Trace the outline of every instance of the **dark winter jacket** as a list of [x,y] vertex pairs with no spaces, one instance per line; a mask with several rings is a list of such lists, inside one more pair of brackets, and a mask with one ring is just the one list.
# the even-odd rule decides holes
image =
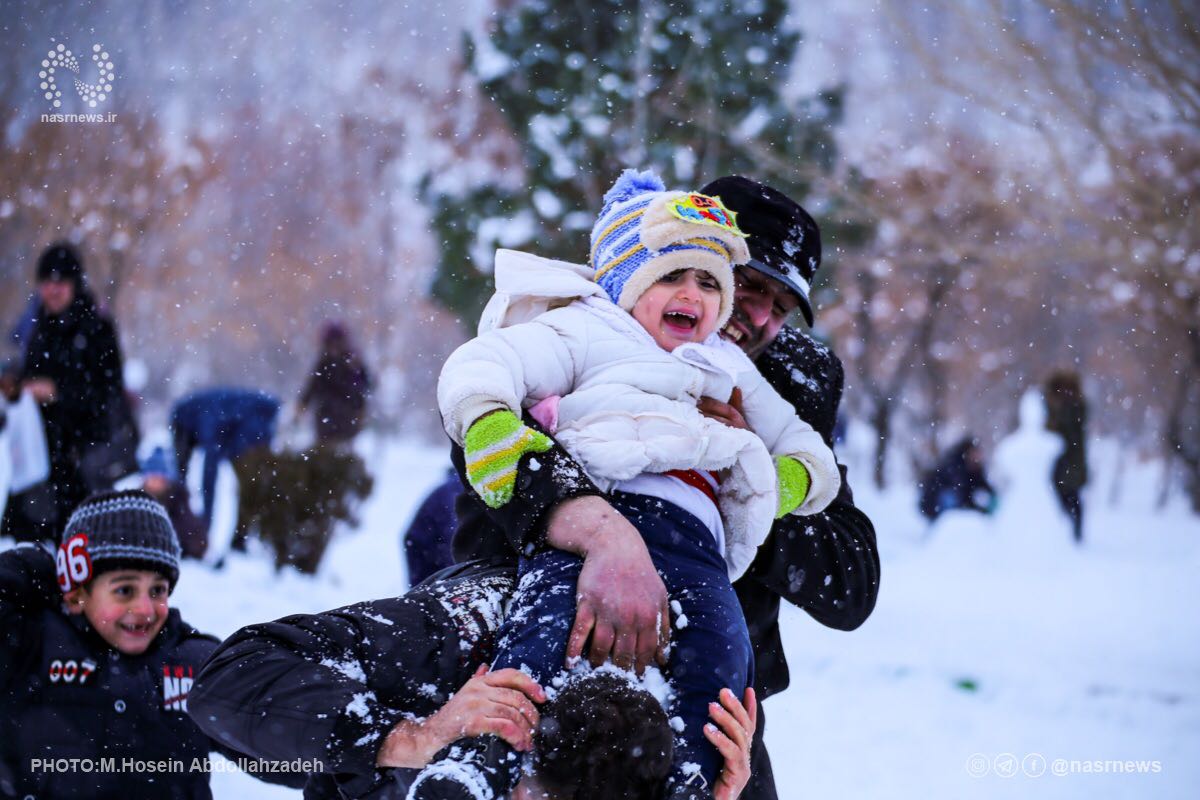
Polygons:
[[[171,426],[176,433],[183,432],[190,436],[195,446],[218,452],[221,458],[232,460],[250,447],[270,440],[280,405],[279,400],[266,392],[230,387],[198,391],[180,400],[172,407]],[[177,465],[182,472],[187,466],[177,459]]]
[[317,440],[321,442],[339,442],[351,439],[358,433],[362,423],[370,381],[365,365],[356,353],[327,351],[322,355],[310,376],[301,397],[301,404],[311,406],[315,415]]
[[114,326],[111,321],[98,312],[94,300],[86,290],[80,290],[69,308],[59,316],[50,316],[43,307],[39,313],[27,346],[22,379],[49,378],[56,383],[56,400],[43,408],[52,451],[68,452],[106,441],[108,437],[108,413],[123,393],[122,360]]
[[476,667],[490,658],[503,607],[514,586],[515,570],[508,563],[474,562],[446,570],[402,597],[366,602],[315,615],[297,615],[241,629],[219,646],[196,680],[189,701],[191,715],[216,741],[263,759],[316,759],[323,765],[306,786],[306,798],[389,796],[398,791],[396,781],[408,781],[416,771],[375,769],[375,761],[384,737],[403,717],[431,715],[471,677]]
[[[777,521],[748,571],[734,585],[747,621],[756,658],[755,687],[761,699],[784,690],[790,681],[777,623],[781,599],[795,604],[827,627],[850,631],[863,623],[873,610],[878,591],[879,565],[874,529],[869,519],[857,509],[842,465],[842,485],[836,500],[821,513],[807,517],[789,516]],[[526,545],[544,546],[545,514],[561,500],[599,492],[562,448],[537,455],[538,467],[531,470],[528,456],[519,463],[514,497],[501,509],[488,509],[473,492],[463,492],[458,501],[459,528],[454,543],[455,558],[512,556]],[[796,329],[783,328],[770,348],[756,362],[769,384],[794,406],[799,416],[814,427],[830,447],[844,380],[842,363],[830,350]],[[464,472],[461,448],[453,447],[452,460],[463,476]]]
[[38,293],[34,291],[18,316],[9,333],[9,338],[11,342],[20,353],[23,359],[26,348],[25,346],[35,327],[41,308],[41,301]]
[[969,462],[968,453],[975,445],[969,439],[957,445],[948,452],[941,462],[922,479],[920,512],[929,519],[934,520],[943,512],[954,509],[968,509],[987,513],[995,493],[982,468]]
[[409,586],[416,585],[434,573],[454,563],[450,545],[457,525],[455,502],[464,489],[457,473],[451,469],[444,481],[425,497],[413,518],[402,539],[402,546],[407,563]]
[[1050,388],[1046,391],[1047,429],[1059,435],[1064,440],[1064,450],[1054,464],[1053,481],[1065,490],[1078,492],[1087,482],[1088,474],[1085,445],[1085,434],[1087,413],[1086,402],[1078,390]]
[[51,316],[42,307],[28,340],[21,379],[47,378],[53,380],[56,387],[56,400],[42,406],[51,469],[50,482],[53,486],[58,517],[56,526],[64,524],[69,513],[88,494],[79,466],[82,456],[92,447],[106,443],[111,435],[110,422],[123,401],[122,359],[115,330],[111,321],[99,313],[91,294],[81,287],[68,309],[58,316]]
[[171,426],[175,441],[175,462],[181,475],[185,477],[193,447],[201,447],[205,453],[201,485],[206,523],[211,519],[218,465],[223,460],[233,461],[252,448],[269,445],[274,434],[280,401],[270,394],[242,388],[223,387],[198,391],[179,400],[171,410]]
[[[109,646],[81,615],[64,614],[52,556],[38,546],[23,546],[0,554],[0,796],[50,798],[211,798],[208,772],[191,769],[194,758],[204,762],[214,745],[187,715],[189,685],[217,644],[215,639],[195,631],[173,608],[160,634],[144,655],[123,655]],[[90,773],[81,768],[45,770],[32,766],[31,759],[71,759],[92,759]],[[125,759],[168,764],[165,774],[120,767]],[[112,770],[99,760],[114,758]]]

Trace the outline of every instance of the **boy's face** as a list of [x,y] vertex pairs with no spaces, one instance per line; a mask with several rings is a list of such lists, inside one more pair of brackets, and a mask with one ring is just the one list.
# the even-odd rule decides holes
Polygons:
[[719,284],[709,272],[693,269],[685,269],[669,273],[644,292],[634,305],[631,314],[664,350],[671,351],[685,343],[702,341],[715,330],[720,307],[721,296]]
[[65,596],[70,613],[82,613],[93,627],[107,643],[122,653],[129,655],[139,655],[145,651],[166,622],[168,611],[169,583],[165,577],[153,571],[124,569],[101,573],[86,586],[72,590]]

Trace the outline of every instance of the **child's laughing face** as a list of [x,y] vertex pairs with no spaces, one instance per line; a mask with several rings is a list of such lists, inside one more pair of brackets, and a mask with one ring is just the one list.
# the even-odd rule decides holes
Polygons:
[[102,573],[85,587],[74,589],[66,595],[67,608],[73,613],[83,613],[92,626],[109,645],[126,655],[139,655],[146,651],[165,623],[169,612],[168,600],[170,587],[166,578],[158,573],[144,570],[121,569]]
[[632,309],[632,315],[653,338],[658,345],[668,352],[685,343],[702,341],[714,331],[720,310],[721,292],[717,280],[705,270],[683,269],[665,275],[641,295]]

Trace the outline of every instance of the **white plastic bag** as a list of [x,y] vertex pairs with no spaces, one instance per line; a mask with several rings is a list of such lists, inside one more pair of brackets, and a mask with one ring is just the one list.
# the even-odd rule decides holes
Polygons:
[[2,517],[7,504],[12,468],[7,422],[4,427],[0,429],[0,519]]
[[8,404],[6,434],[9,454],[11,461],[11,478],[8,492],[16,494],[48,479],[50,470],[48,451],[41,413],[36,401],[26,390],[15,403]]

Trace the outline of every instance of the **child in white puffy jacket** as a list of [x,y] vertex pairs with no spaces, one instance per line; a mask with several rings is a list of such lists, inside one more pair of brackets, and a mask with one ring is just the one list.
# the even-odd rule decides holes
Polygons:
[[[700,774],[710,786],[721,766],[720,755],[701,735],[709,699],[724,686],[739,694],[752,680],[749,635],[730,581],[746,570],[777,515],[820,512],[837,494],[840,477],[832,453],[815,431],[766,382],[743,352],[717,335],[732,313],[735,266],[750,258],[744,235],[719,199],[688,192],[668,192],[654,174],[626,171],[608,193],[591,237],[591,268],[503,250],[497,254],[496,294],[483,314],[479,336],[454,352],[444,366],[438,386],[439,405],[448,434],[464,447],[469,482],[487,504],[498,508],[511,499],[519,458],[549,449],[550,439],[520,422],[522,409],[530,409],[641,533],[671,597],[688,623],[675,634],[668,664],[676,696],[674,712],[684,721],[677,779]],[[552,549],[522,559],[522,579],[493,667],[526,666],[546,686],[562,664],[574,611],[574,587],[581,563],[576,556]],[[696,406],[702,395],[725,401],[738,389],[749,432],[704,417]],[[470,766],[463,758],[438,774],[458,773]]]

